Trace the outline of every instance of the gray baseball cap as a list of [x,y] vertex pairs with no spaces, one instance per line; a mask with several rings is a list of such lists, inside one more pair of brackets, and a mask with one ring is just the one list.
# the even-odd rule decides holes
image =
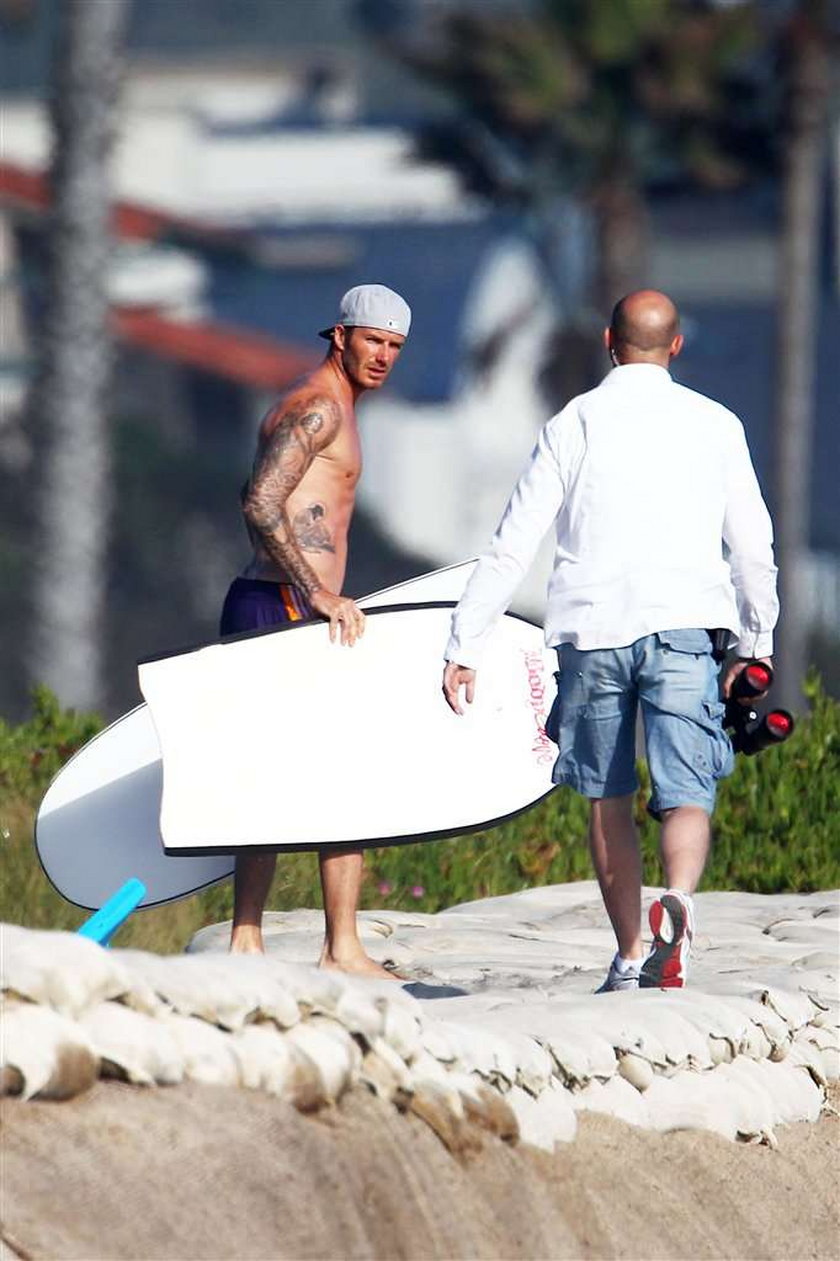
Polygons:
[[[367,284],[354,287],[344,294],[335,323],[351,327],[368,327],[397,333],[407,337],[411,322],[411,310],[403,298],[391,289],[379,284]],[[319,331],[319,337],[331,339],[334,325]]]

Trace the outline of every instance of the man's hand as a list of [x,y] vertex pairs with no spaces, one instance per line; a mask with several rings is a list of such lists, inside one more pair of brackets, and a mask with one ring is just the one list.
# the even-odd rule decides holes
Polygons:
[[329,621],[329,633],[331,642],[335,642],[338,633],[341,644],[351,646],[363,635],[365,626],[365,616],[352,599],[331,593],[321,586],[307,596],[314,611]]
[[453,712],[459,715],[463,714],[459,696],[460,688],[464,686],[466,703],[472,704],[475,690],[476,670],[447,661],[443,675],[443,692],[446,700]]
[[[772,658],[767,657],[763,658],[753,658],[747,659],[739,658],[730,665],[724,677],[722,688],[723,697],[728,701],[735,680],[754,659],[761,662],[772,669]],[[749,705],[767,695],[766,691],[752,697],[742,698],[739,703]]]

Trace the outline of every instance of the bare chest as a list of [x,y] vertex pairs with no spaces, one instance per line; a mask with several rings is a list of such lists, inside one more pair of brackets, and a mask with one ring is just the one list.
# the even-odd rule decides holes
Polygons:
[[357,426],[354,422],[346,421],[341,427],[334,441],[313,460],[312,471],[333,478],[337,485],[342,485],[354,490],[362,471],[362,453]]

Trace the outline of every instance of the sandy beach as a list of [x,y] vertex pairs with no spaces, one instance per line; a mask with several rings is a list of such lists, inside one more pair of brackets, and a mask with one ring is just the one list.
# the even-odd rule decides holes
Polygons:
[[840,1252],[840,1121],[836,1114],[782,1130],[777,1151],[696,1132],[652,1134],[601,1115],[583,1116],[576,1140],[547,1155],[473,1127],[451,1151],[425,1122],[365,1094],[351,1092],[336,1107],[309,1117],[280,1100],[249,1092],[189,1084],[151,1092],[103,1081],[87,1094],[63,1103],[4,1101],[3,1238],[10,1257],[105,1259],[338,1258],[653,1258],[836,1259]]

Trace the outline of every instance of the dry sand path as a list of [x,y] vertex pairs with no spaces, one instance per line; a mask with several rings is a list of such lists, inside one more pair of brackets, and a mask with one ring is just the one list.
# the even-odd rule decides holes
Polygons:
[[584,1116],[576,1141],[550,1155],[477,1132],[469,1150],[450,1152],[424,1123],[368,1095],[352,1092],[326,1114],[307,1118],[283,1101],[254,1093],[188,1084],[148,1093],[115,1083],[100,1083],[91,1092],[61,1105],[7,1099],[4,1110],[3,1234],[12,1256],[100,1261],[121,1258],[178,1260],[231,1258],[378,1258],[587,1258],[666,1259],[721,1258],[835,1261],[840,1252],[839,1122],[836,1116],[787,1128],[777,1148],[737,1145],[705,1132],[651,1134],[603,1116]]

